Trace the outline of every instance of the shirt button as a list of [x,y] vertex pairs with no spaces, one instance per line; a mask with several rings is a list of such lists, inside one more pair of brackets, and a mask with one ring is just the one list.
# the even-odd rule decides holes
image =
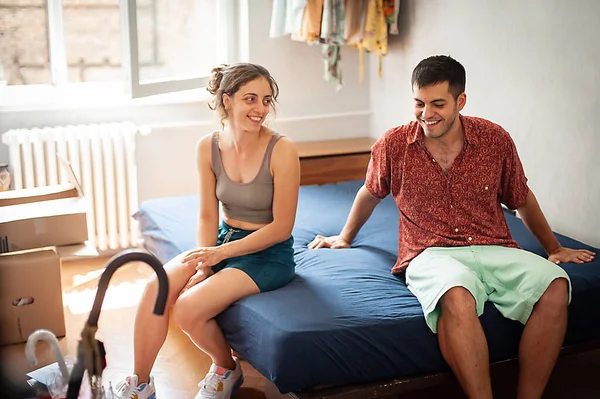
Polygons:
[[455,228],[455,232],[458,232],[460,230],[457,228]]
[[453,207],[453,205],[450,205],[451,210]]
[[472,241],[472,237],[468,237],[468,240],[471,241]]
[[485,186],[485,190],[488,190],[488,186]]
[[435,164],[436,160],[435,159],[432,160]]

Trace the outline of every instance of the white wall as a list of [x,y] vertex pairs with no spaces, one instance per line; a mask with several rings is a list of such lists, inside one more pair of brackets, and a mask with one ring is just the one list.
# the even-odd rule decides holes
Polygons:
[[[414,117],[410,79],[413,67],[422,59],[433,54],[451,55],[461,62],[467,70],[467,105],[462,114],[480,116],[498,123],[510,132],[516,144],[532,189],[535,193],[553,229],[600,248],[600,131],[596,119],[600,105],[600,2],[593,0],[530,0],[525,2],[517,0],[430,0],[426,1],[402,0],[401,5],[401,35],[391,42],[390,53],[384,60],[384,75],[382,79],[372,78],[370,87],[373,111],[372,130],[378,136],[389,127],[406,123]],[[371,69],[377,66],[373,59]]]
[[[383,77],[379,78],[366,67],[364,84],[358,85],[358,57],[356,51],[345,48],[342,53],[345,87],[337,93],[334,84],[324,81],[320,48],[292,41],[288,38],[268,39],[272,0],[251,0],[250,5],[250,61],[265,65],[277,79],[281,89],[279,112],[272,126],[298,141],[380,134],[389,127],[412,120],[411,72],[418,61],[432,54],[451,54],[466,66],[468,103],[463,113],[485,117],[502,125],[513,135],[532,186],[554,230],[600,247],[600,169],[600,138],[593,111],[600,108],[600,26],[597,22],[600,11],[600,3],[594,0],[560,1],[477,0],[429,1],[401,0],[401,36],[391,38],[389,54],[384,59]],[[98,108],[16,112],[0,111],[0,133],[13,128],[127,120],[156,126],[151,135],[138,137],[137,147],[140,200],[156,197],[196,193],[193,147],[197,139],[215,126],[214,119],[204,103],[194,103],[136,106],[113,106]],[[0,162],[7,160],[7,147],[0,143]],[[377,71],[377,57],[368,57],[372,71]]]
[[[296,141],[320,140],[366,136],[370,135],[369,78],[369,68],[366,64],[364,83],[358,84],[358,55],[355,50],[347,49],[342,50],[344,86],[339,92],[334,84],[323,80],[324,66],[321,57],[321,47],[293,41],[288,36],[275,39],[268,38],[272,0],[251,0],[249,10],[250,33],[249,38],[249,61],[266,66],[278,82],[281,91],[276,119],[270,125]],[[196,103],[135,106],[122,105],[83,109],[57,109],[42,111],[7,112],[0,109],[0,133],[15,128],[129,120],[136,123],[154,126],[150,135],[138,137],[137,144],[139,191],[140,201],[150,198],[197,193],[194,146],[199,137],[219,126],[205,103]],[[8,160],[8,148],[0,142],[0,162]]]
[[[335,84],[323,80],[324,67],[321,58],[321,47],[293,41],[288,36],[270,40],[269,34],[272,0],[252,0],[249,11],[250,29],[249,61],[266,66],[279,84],[280,94],[277,115],[271,126],[296,141],[322,140],[366,136],[370,134],[369,80],[367,70],[362,86],[358,82],[358,53],[353,50],[344,48],[342,55],[345,80],[344,87],[337,92]],[[152,135],[138,139],[138,159],[140,200],[164,196],[192,194],[197,192],[194,146],[199,137],[215,128],[214,117],[209,117],[184,127],[171,127],[167,125],[155,128]],[[156,176],[164,176],[157,185]]]

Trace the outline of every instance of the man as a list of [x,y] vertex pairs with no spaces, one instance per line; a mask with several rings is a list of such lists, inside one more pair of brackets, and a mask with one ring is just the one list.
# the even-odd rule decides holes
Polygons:
[[[310,248],[348,248],[380,200],[391,193],[400,212],[398,259],[391,272],[402,277],[422,306],[428,326],[437,335],[441,351],[469,398],[492,398],[487,342],[479,320],[485,301],[491,301],[505,317],[519,321],[525,325],[519,348],[520,368],[518,399],[541,398],[565,336],[570,289],[569,277],[557,264],[561,262],[590,262],[595,254],[589,251],[568,249],[561,246],[552,232],[527,181],[513,141],[507,132],[499,126],[484,119],[459,115],[466,103],[464,67],[449,56],[434,56],[421,61],[414,70],[412,77],[416,122],[390,129],[373,146],[365,184],[359,191],[345,225],[339,236],[328,237],[318,236],[309,244]],[[525,224],[540,242],[548,254],[548,260],[520,249],[512,238],[502,211],[501,203],[518,211]]]

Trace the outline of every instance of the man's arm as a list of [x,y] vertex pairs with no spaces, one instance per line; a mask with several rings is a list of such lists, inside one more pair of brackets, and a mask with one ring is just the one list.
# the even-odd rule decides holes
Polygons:
[[524,204],[520,207],[517,210],[523,221],[526,226],[538,240],[549,256],[548,259],[554,263],[570,262],[581,263],[594,261],[595,253],[587,250],[575,250],[562,247],[552,231],[541,209],[533,192],[529,190]]
[[[326,237],[319,235],[307,246],[312,249],[317,248],[348,248],[364,224],[369,218],[375,208],[383,198],[390,194],[390,190],[392,177],[392,165],[400,165],[397,154],[398,150],[390,151],[388,148],[388,141],[397,139],[398,130],[395,128],[387,131],[375,143],[371,149],[371,157],[367,169],[365,179],[365,183],[359,190],[356,196],[349,215],[340,235],[330,237]],[[391,159],[396,159],[396,162],[392,163]]]
[[362,227],[370,217],[375,208],[381,200],[371,194],[367,188],[363,185],[359,190],[356,196],[352,207],[346,222],[339,236],[326,237],[319,235],[307,246],[312,249],[325,247],[326,248],[348,248]]

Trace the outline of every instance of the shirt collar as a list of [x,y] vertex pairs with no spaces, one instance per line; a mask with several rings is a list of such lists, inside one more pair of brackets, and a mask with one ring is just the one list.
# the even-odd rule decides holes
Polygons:
[[[459,116],[463,129],[465,140],[467,143],[475,145],[479,142],[476,134],[472,131],[472,127],[470,121],[466,118],[459,114]],[[422,142],[423,138],[423,129],[417,121],[415,128],[411,133],[407,135],[407,143],[410,144],[414,143],[418,141]]]

